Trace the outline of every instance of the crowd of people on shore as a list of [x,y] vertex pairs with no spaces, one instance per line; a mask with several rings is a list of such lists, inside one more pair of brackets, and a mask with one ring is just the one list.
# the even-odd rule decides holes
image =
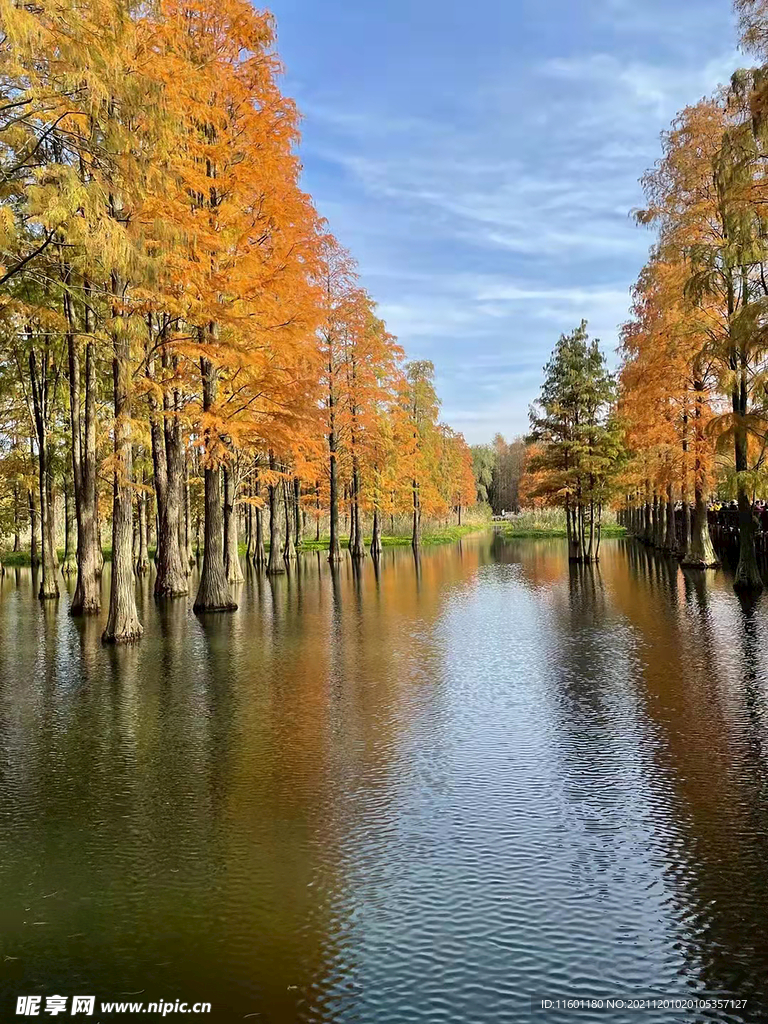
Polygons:
[[[722,527],[734,531],[738,531],[739,521],[739,515],[738,504],[736,500],[727,500],[711,499],[708,504],[708,520],[710,528],[714,526]],[[768,533],[768,501],[761,499],[755,499],[752,504],[753,517],[757,529],[762,532]],[[682,516],[682,503],[678,501],[675,506],[676,516]],[[693,516],[694,507],[691,503],[691,516]]]

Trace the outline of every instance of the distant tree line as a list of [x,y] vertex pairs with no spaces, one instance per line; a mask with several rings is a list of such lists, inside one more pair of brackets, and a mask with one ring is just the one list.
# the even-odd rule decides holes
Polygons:
[[526,455],[526,440],[522,437],[517,437],[508,443],[501,433],[497,433],[490,444],[472,446],[472,463],[476,484],[477,502],[490,504],[494,515],[499,515],[506,511],[519,512],[521,503],[521,483],[525,469]]

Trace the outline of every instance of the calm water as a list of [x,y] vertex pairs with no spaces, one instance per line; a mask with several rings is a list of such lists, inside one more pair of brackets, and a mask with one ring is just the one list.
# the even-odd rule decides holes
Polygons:
[[307,555],[291,578],[250,578],[240,590],[238,614],[197,620],[185,600],[156,606],[147,580],[139,596],[146,637],[133,649],[102,649],[99,622],[70,620],[66,600],[40,608],[29,570],[10,571],[0,587],[0,1020],[14,1020],[17,994],[95,994],[98,999],[207,1000],[214,1005],[209,1021],[477,1024],[530,1020],[531,997],[721,992],[749,999],[747,1011],[652,1015],[621,1012],[536,1016],[548,1021],[768,1021],[768,601],[743,609],[723,573],[687,577],[674,565],[624,541],[606,542],[599,571],[569,570],[562,541],[501,542],[490,535],[425,552],[417,572],[410,550],[386,551],[377,579],[369,559],[358,576],[347,562],[333,578],[323,556]]

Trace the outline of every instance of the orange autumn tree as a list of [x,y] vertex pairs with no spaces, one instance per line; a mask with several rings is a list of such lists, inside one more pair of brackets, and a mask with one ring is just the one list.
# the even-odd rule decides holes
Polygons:
[[[100,610],[101,526],[109,517],[106,489],[111,488],[112,568],[105,642],[124,642],[142,636],[133,583],[151,571],[149,555],[155,545],[154,593],[159,598],[182,598],[190,588],[192,523],[203,555],[195,606],[199,612],[233,610],[242,573],[238,524],[245,519],[247,563],[265,563],[264,516],[270,506],[271,570],[288,567],[301,540],[305,513],[331,522],[331,559],[340,558],[338,520],[342,500],[351,519],[351,553],[359,558],[367,519],[378,552],[383,512],[439,515],[466,490],[466,465],[446,442],[439,447],[436,408],[424,418],[404,400],[403,354],[356,279],[355,264],[326,229],[299,183],[298,115],[281,91],[272,17],[242,0],[169,0],[138,7],[111,0],[19,6],[0,0],[5,32],[0,48],[0,183],[4,200],[0,222],[0,384],[31,399],[10,405],[9,446],[26,449],[37,479],[29,505],[33,557],[43,556],[41,598],[56,599],[56,496],[63,493],[67,523],[77,520],[77,585],[70,611],[82,615]],[[72,530],[65,530],[68,569],[73,555]]]
[[230,488],[235,486],[228,468],[232,462],[239,432],[248,433],[250,420],[263,421],[292,400],[296,376],[292,371],[302,360],[302,347],[312,338],[317,320],[313,273],[318,245],[318,221],[310,201],[298,186],[299,164],[293,149],[298,138],[295,106],[279,93],[271,18],[238,0],[225,4],[165,4],[161,9],[159,64],[169,94],[179,97],[177,130],[183,142],[173,162],[175,188],[171,196],[157,196],[167,214],[170,208],[178,240],[166,265],[168,290],[177,304],[178,350],[192,363],[199,363],[202,402],[199,414],[202,461],[205,478],[205,555],[195,607],[199,611],[234,609],[227,576],[238,580],[232,512],[237,497],[228,494],[229,555],[224,554],[224,514],[219,497],[222,471]]
[[766,346],[762,321],[766,312],[764,215],[755,198],[764,175],[760,154],[762,143],[747,100],[755,77],[747,73],[736,76],[731,91],[683,110],[663,139],[663,159],[643,180],[649,204],[641,219],[658,227],[660,249],[666,261],[685,266],[684,296],[695,310],[706,339],[701,353],[715,378],[717,390],[728,403],[709,426],[733,452],[733,477],[738,499],[740,553],[735,582],[736,588],[759,589],[762,585],[756,558],[751,499],[765,422],[762,399]]
[[[714,445],[704,430],[711,417],[711,361],[707,352],[708,337],[700,314],[685,297],[685,266],[680,263],[664,262],[657,253],[641,275],[634,292],[633,320],[625,325],[621,336],[624,359],[620,380],[621,392],[620,410],[633,457],[625,475],[632,530],[646,542],[682,556],[683,564],[694,566],[717,565],[707,522],[706,489],[714,457]],[[682,534],[679,552],[675,526],[674,501],[678,494],[682,505]],[[693,480],[694,515],[691,523],[689,497]]]

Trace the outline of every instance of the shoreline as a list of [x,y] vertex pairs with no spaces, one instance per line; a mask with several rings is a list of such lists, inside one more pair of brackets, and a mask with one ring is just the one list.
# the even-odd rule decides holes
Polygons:
[[[446,527],[423,533],[421,539],[421,547],[427,547],[456,542],[470,535],[488,531],[492,524],[470,524],[466,525]],[[0,563],[7,568],[23,567],[31,568],[31,561],[29,550],[24,551],[0,553]],[[329,550],[330,540],[326,535],[318,540],[304,541],[297,550],[300,554]],[[382,547],[411,547],[411,539],[410,535],[381,535]],[[348,548],[349,535],[342,535],[339,540],[342,552]],[[60,571],[64,558],[64,549],[57,549],[58,569]],[[111,562],[112,554],[111,548],[103,548],[104,562]],[[240,543],[239,548],[240,557],[244,559],[246,550],[245,543]],[[371,536],[365,536],[366,555],[371,542]],[[154,562],[155,548],[149,548],[149,560]],[[265,551],[269,551],[268,541],[265,545]]]
[[[567,539],[566,527],[543,526],[538,528],[528,526],[517,528],[512,524],[494,524],[497,532],[506,538],[511,539]],[[612,524],[601,528],[601,539],[623,537],[628,535],[625,527]]]

